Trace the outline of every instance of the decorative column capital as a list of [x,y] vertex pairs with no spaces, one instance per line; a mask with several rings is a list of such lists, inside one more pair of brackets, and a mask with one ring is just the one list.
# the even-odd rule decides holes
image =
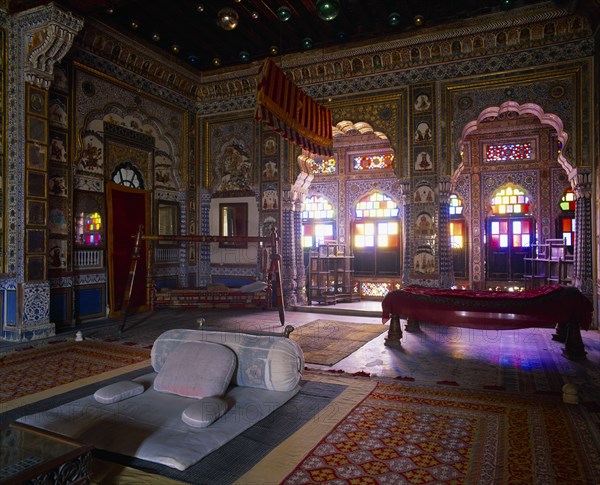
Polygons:
[[452,188],[452,182],[451,177],[445,176],[439,178],[438,183],[438,195],[440,203],[447,203],[451,194]]
[[15,16],[15,24],[20,33],[18,41],[22,46],[22,54],[23,70],[26,82],[43,89],[48,89],[53,81],[53,72],[54,64],[61,61],[72,45],[77,34],[83,27],[83,20],[69,12],[58,7],[54,3],[21,13]]
[[576,199],[583,198],[590,199],[592,194],[592,172],[591,168],[576,168],[570,178],[570,182]]
[[410,199],[410,189],[411,185],[410,180],[409,178],[401,178],[403,179],[399,179],[400,187],[400,194],[402,198],[403,203],[406,204]]

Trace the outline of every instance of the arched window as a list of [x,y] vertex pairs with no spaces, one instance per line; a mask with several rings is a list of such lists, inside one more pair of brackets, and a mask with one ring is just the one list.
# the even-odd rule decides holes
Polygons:
[[320,195],[314,195],[306,198],[303,205],[302,216],[302,245],[304,249],[314,248],[325,242],[334,240],[335,220],[335,214],[333,206],[327,199]]
[[487,220],[486,228],[487,258],[486,264],[487,272],[487,278],[491,280],[509,280],[522,279],[524,272],[524,258],[529,255],[531,246],[534,242],[535,226],[535,220],[529,216],[531,207],[529,197],[522,188],[509,183],[496,191],[490,199],[490,216]]
[[140,189],[144,189],[144,182],[140,171],[130,162],[125,162],[117,166],[114,171],[111,178],[116,183],[128,187]]
[[571,253],[573,252],[576,231],[575,220],[575,213],[576,203],[574,194],[572,189],[567,189],[563,195],[559,204],[560,212],[557,223],[557,237],[560,239],[564,239],[566,245]]
[[451,194],[449,198],[449,227],[450,239],[452,251],[455,277],[464,278],[467,276],[466,256],[466,226],[464,218],[462,214],[463,210],[463,201],[455,194]]
[[353,226],[353,249],[355,258],[354,263],[355,273],[375,276],[386,275],[398,275],[400,270],[400,249],[401,245],[400,228],[398,217],[399,211],[397,203],[386,195],[379,192],[375,192],[359,200],[355,208],[355,220]]
[[511,184],[509,184],[496,192],[491,200],[491,207],[493,215],[516,214],[529,214],[530,206],[529,198],[523,190]]

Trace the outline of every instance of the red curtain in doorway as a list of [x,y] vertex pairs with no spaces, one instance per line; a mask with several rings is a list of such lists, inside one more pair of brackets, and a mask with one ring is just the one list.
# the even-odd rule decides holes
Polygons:
[[[125,187],[111,182],[107,184],[106,190],[108,214],[107,235],[109,283],[109,301],[111,317],[122,315],[122,307],[126,285],[131,263],[136,234],[140,225],[144,227],[143,234],[148,234],[150,219],[150,203],[149,192],[142,190]],[[146,243],[142,241],[141,249],[129,304],[129,312],[141,311],[147,308],[146,266],[147,267]]]

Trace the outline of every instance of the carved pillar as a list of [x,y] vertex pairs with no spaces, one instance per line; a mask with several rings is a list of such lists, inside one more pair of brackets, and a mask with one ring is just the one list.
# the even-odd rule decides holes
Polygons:
[[451,194],[451,181],[449,177],[441,177],[438,183],[439,211],[439,221],[437,231],[438,235],[439,255],[440,288],[450,288],[455,285],[455,281],[450,237],[449,230],[449,197]]
[[295,234],[294,233],[295,251],[296,285],[295,304],[300,305],[306,305],[306,269],[304,263],[304,258],[302,244],[302,207],[304,199],[304,194],[299,194],[300,196],[295,201],[294,209],[293,213]]
[[411,279],[412,253],[413,249],[410,242],[412,233],[411,214],[410,181],[410,179],[400,179],[400,187],[402,200],[403,210],[402,214],[404,230],[403,231],[403,240],[404,254],[403,263],[402,282],[403,286],[407,286],[411,284]]
[[592,170],[579,168],[571,179],[571,183],[574,193],[576,201],[575,217],[577,230],[575,240],[575,255],[573,282],[574,286],[580,289],[588,298],[593,299],[594,291],[594,284],[592,268],[593,248],[594,235],[592,228]]
[[[202,242],[200,243],[199,266],[199,276],[197,282],[198,286],[207,286],[211,281],[211,266],[210,262],[211,256],[211,243]],[[211,195],[209,191],[203,190],[201,194],[200,219],[201,223],[199,234],[203,236],[210,236],[210,217]]]
[[280,248],[282,260],[282,281],[284,301],[286,307],[296,305],[296,236],[297,232],[295,227],[294,208],[295,191],[290,187],[282,190],[282,215],[281,248]]
[[32,164],[26,155],[28,144],[35,144],[47,150],[48,140],[48,89],[53,79],[54,64],[60,61],[71,47],[76,35],[83,26],[83,20],[51,3],[47,5],[16,14],[7,19],[7,50],[9,57],[7,65],[7,84],[8,88],[7,111],[8,126],[7,133],[7,218],[7,272],[14,276],[17,290],[17,301],[22,302],[11,325],[2,325],[2,339],[17,341],[43,338],[54,335],[55,329],[49,318],[50,286],[47,277],[47,254],[43,251],[31,251],[26,242],[29,237],[37,239],[44,232],[43,240],[47,241],[47,164]]

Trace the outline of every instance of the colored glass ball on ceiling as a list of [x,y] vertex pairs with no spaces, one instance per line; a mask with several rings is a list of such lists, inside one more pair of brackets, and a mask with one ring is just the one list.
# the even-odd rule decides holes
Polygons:
[[307,37],[302,40],[302,47],[305,49],[310,49],[312,48],[314,44],[312,38]]
[[218,12],[217,17],[217,21],[219,26],[225,30],[232,30],[236,28],[239,22],[239,15],[234,9],[230,8],[223,8]]
[[288,21],[291,17],[292,16],[291,12],[289,8],[285,6],[280,6],[277,11],[277,15],[280,21],[284,22]]
[[341,6],[339,0],[318,0],[316,4],[316,10],[317,14],[321,19],[326,21],[330,21],[336,18],[340,12]]
[[392,27],[396,27],[400,24],[401,20],[400,14],[396,12],[392,12],[388,17],[388,24]]

